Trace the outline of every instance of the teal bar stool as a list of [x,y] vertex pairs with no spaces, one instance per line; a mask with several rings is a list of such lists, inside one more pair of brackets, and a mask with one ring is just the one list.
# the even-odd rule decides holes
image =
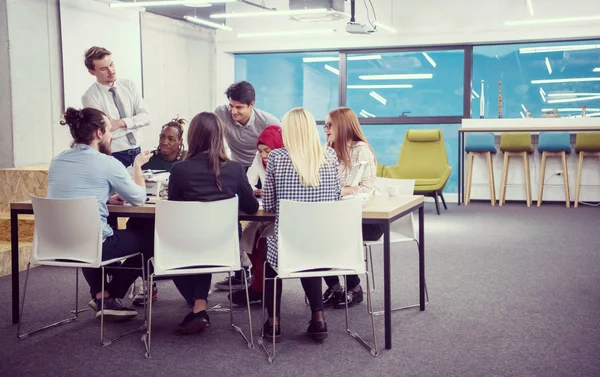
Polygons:
[[561,157],[564,182],[566,208],[570,208],[570,196],[568,175],[566,159],[566,155],[571,153],[570,136],[569,132],[544,132],[539,134],[538,147],[538,152],[542,153],[540,179],[537,206],[540,207],[543,199],[543,192],[545,180],[546,161],[547,157],[554,156]]
[[574,208],[578,208],[581,184],[581,179],[583,167],[584,157],[600,157],[600,132],[581,132],[576,135],[576,151],[579,155],[578,170],[577,174],[575,199],[574,204]]
[[509,165],[509,158],[512,156],[517,156],[522,157],[524,166],[524,173],[526,196],[526,201],[527,207],[531,207],[531,185],[529,159],[529,154],[533,153],[533,149],[531,141],[531,134],[526,132],[506,132],[501,135],[500,149],[504,154],[504,160],[503,173],[501,187],[501,196],[499,202],[499,206],[503,205],[506,199],[506,190]]
[[468,205],[470,201],[472,180],[474,160],[475,156],[485,156],[487,160],[488,173],[490,190],[490,197],[491,205],[495,206],[496,201],[495,194],[495,185],[492,160],[492,154],[496,154],[495,138],[493,133],[467,133],[465,140],[465,150],[468,154],[467,156],[468,162],[467,179],[465,197],[465,205]]

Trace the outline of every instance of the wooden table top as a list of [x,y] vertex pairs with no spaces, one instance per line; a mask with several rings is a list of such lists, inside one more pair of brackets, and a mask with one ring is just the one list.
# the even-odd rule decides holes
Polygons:
[[[374,196],[363,208],[363,219],[389,219],[403,212],[416,208],[425,201],[423,195],[404,195],[406,196],[388,197]],[[155,204],[147,204],[142,206],[120,205],[108,205],[109,213],[117,215],[121,215],[125,217],[129,214],[155,214]],[[23,201],[19,202],[12,202],[10,205],[11,210],[20,210],[29,211],[33,209],[31,201]],[[274,213],[267,212],[260,208],[256,214],[251,215],[255,217],[275,217]],[[247,215],[241,211],[240,215]]]

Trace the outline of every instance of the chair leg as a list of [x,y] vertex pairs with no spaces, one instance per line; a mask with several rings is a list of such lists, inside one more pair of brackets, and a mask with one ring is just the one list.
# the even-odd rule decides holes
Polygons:
[[501,186],[501,191],[500,195],[499,206],[503,205],[506,199],[507,180],[508,174],[509,164],[509,160],[510,152],[504,152],[504,162],[502,175]]
[[577,174],[576,185],[575,191],[576,191],[575,195],[574,208],[578,208],[579,198],[580,198],[581,178],[583,165],[584,155],[585,152],[579,152],[579,158]]
[[229,282],[230,290],[229,301],[230,307],[229,307],[231,327],[245,340],[249,349],[254,349],[253,338],[253,333],[249,299],[247,279],[245,272],[244,275],[244,283],[246,294],[248,315],[250,332],[250,336],[251,340],[248,339],[240,327],[234,324],[233,318],[232,297],[231,272]]
[[443,197],[443,193],[441,190],[439,193],[440,198],[442,202],[442,204],[445,210],[447,210],[447,207],[444,196]]
[[[273,322],[273,339],[271,340],[272,344],[272,354],[270,354],[266,347],[264,343],[264,336],[265,338],[264,329],[264,325],[261,325],[261,335],[258,342],[266,353],[270,364],[274,363],[275,359],[275,327],[276,325],[274,320]],[[265,308],[266,280],[266,262],[265,260],[263,271],[263,284],[262,307],[263,319],[262,324],[266,323],[265,318],[266,306]],[[273,280],[274,285],[273,302],[273,312],[276,316],[276,278],[268,280]]]
[[471,193],[472,179],[473,170],[474,158],[475,154],[473,152],[469,152],[467,158],[468,162],[467,175],[467,180],[465,190],[465,206],[469,204],[470,200]]
[[561,158],[563,170],[563,178],[564,182],[565,196],[566,208],[570,208],[570,193],[569,184],[568,171],[566,157],[566,152],[561,152]]
[[529,157],[527,152],[522,152],[524,167],[525,189],[526,187],[526,201],[527,207],[531,206],[532,197],[531,192],[531,181],[530,176],[529,161]]
[[[147,330],[146,334],[142,337],[142,341],[144,342],[146,350],[145,355],[146,358],[151,358],[151,338],[152,316],[152,302],[151,297],[149,297],[148,310],[148,323]],[[148,287],[152,287],[154,274],[149,274]],[[151,288],[147,292],[151,293]],[[151,264],[149,260],[148,266]]]
[[495,184],[493,168],[492,159],[492,153],[490,152],[486,152],[486,158],[487,162],[490,191],[490,195],[491,205],[495,206],[496,201],[495,194]]
[[540,175],[539,182],[538,194],[537,207],[540,207],[542,203],[543,199],[543,192],[545,180],[545,175],[547,156],[547,152],[543,151],[545,152],[542,152],[541,161]]
[[[379,354],[378,349],[375,327],[374,315],[371,311],[372,333],[374,341],[374,346],[369,345],[357,332],[351,331],[349,327],[348,304],[348,300],[347,295],[343,295],[345,296],[345,308],[346,330],[349,335],[356,340],[366,349],[367,349],[372,356],[376,356]],[[365,271],[365,278],[367,285],[367,305],[368,307],[372,305],[371,298],[371,293],[369,284],[369,280],[368,271]],[[344,275],[344,286],[347,286],[346,275]]]
[[[73,310],[74,316],[45,326],[24,334],[20,332],[22,323],[25,303],[26,293],[30,268],[31,263],[28,263],[26,275],[24,288],[21,302],[21,306],[18,324],[17,327],[17,339],[24,339],[36,333],[56,327],[65,324],[75,321],[78,317],[78,312],[77,301],[76,303],[76,307],[74,312]],[[76,275],[76,301],[78,296],[78,275]],[[78,268],[76,268],[76,274],[78,273]]]
[[435,191],[433,193],[436,209],[438,215],[440,215],[440,211],[438,197],[438,193],[439,192]]

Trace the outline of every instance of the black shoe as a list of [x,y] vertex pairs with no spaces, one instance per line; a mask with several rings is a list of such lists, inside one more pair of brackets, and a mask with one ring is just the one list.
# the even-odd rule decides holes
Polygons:
[[[272,343],[273,341],[273,325],[268,323],[270,322],[267,320],[264,325],[263,328],[263,338],[267,341]],[[276,324],[278,325],[275,325],[275,343],[280,343],[283,339],[281,336],[280,324]]]
[[321,341],[327,338],[328,334],[327,325],[325,321],[316,321],[311,319],[307,330],[307,334],[315,340]]
[[[356,304],[363,302],[363,291],[361,286],[359,286],[360,290],[356,292],[352,290],[346,291],[347,298],[348,304],[348,309]],[[343,292],[339,296],[337,301],[334,306],[335,309],[345,309],[345,300]]]
[[322,302],[324,307],[334,307],[338,299],[335,295],[339,293],[334,291],[330,288],[327,288],[324,293],[322,298]]
[[[238,305],[243,306],[247,305],[246,297],[246,293],[245,289],[244,289],[233,292],[231,299],[234,304]],[[262,292],[257,292],[252,289],[252,287],[248,287],[248,295],[250,303],[258,302],[262,302]],[[229,299],[229,294],[228,297]]]
[[199,332],[210,326],[210,321],[207,312],[204,310],[197,313],[190,312],[177,327],[177,332],[185,335],[194,334]]
[[101,318],[102,312],[104,312],[104,319],[108,321],[114,321],[116,322],[128,320],[137,316],[138,314],[136,310],[125,307],[121,304],[120,300],[113,298],[106,298],[102,299],[95,299],[97,309],[96,316],[97,320]]

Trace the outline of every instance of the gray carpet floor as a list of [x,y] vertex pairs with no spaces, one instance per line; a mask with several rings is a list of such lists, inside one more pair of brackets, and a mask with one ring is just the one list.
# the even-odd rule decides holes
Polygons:
[[[10,322],[10,276],[0,278],[0,376],[72,376],[95,375],[129,376],[168,375],[174,376],[203,375],[237,376],[246,375],[277,376],[329,375],[334,376],[384,375],[397,376],[600,376],[600,208],[583,207],[567,209],[560,205],[545,204],[540,208],[527,208],[523,203],[510,203],[501,208],[473,202],[468,207],[452,205],[438,217],[431,204],[427,204],[425,220],[426,248],[426,272],[430,301],[425,312],[412,309],[393,313],[393,349],[373,358],[345,332],[343,310],[326,311],[330,335],[324,343],[315,344],[304,335],[310,314],[298,281],[284,281],[284,297],[282,309],[282,332],[286,340],[278,346],[277,362],[270,366],[260,346],[250,351],[238,335],[229,328],[228,314],[211,313],[211,327],[201,334],[184,337],[174,334],[174,327],[189,310],[170,281],[159,281],[159,299],[153,309],[153,358],[145,360],[143,345],[138,334],[124,338],[105,348],[99,345],[99,323],[90,312],[82,313],[79,321],[21,340],[16,339],[16,327]],[[31,271],[24,326],[28,329],[65,317],[74,302],[74,271],[40,267]],[[398,305],[417,303],[417,250],[414,244],[393,247],[393,304]],[[350,309],[351,326],[371,341],[369,322],[365,304]],[[382,308],[382,249],[375,249],[376,289],[374,293],[374,306]],[[139,321],[107,325],[108,334],[137,327]],[[255,335],[260,331],[262,315],[259,304],[252,311]],[[87,284],[82,281],[78,304],[84,307],[89,299]],[[214,292],[209,299],[211,305],[227,302],[226,293]],[[248,326],[246,312],[238,308],[233,314],[243,328]],[[383,317],[376,317],[377,339],[383,348]]]

